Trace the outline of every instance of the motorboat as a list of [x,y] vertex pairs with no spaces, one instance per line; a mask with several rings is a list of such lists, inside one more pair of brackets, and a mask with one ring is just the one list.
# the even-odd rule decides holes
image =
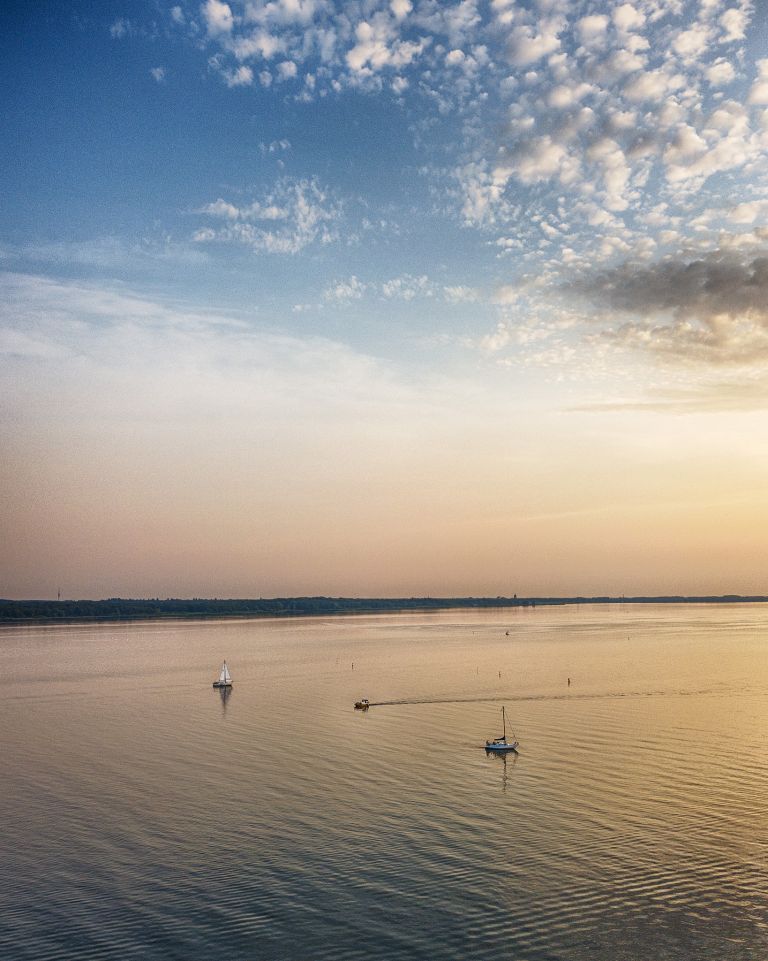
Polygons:
[[354,703],[355,709],[362,710],[367,710],[370,706],[370,702],[366,697]]

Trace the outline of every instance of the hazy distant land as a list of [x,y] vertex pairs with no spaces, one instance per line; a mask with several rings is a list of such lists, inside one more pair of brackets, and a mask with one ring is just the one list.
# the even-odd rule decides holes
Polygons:
[[436,610],[458,608],[512,608],[559,605],[637,603],[727,603],[768,601],[768,595],[729,595],[713,596],[665,596],[483,597],[421,597],[397,598],[297,597],[262,599],[176,599],[136,599],[114,598],[98,600],[0,600],[0,621],[95,619],[114,620],[171,617],[270,617],[368,613],[415,610]]

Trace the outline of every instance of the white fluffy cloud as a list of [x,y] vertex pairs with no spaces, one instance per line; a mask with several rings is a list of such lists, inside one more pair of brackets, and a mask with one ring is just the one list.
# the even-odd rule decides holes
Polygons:
[[763,105],[768,104],[768,58],[757,61],[757,65],[758,75],[750,90],[748,98],[748,103]]
[[424,48],[426,41],[407,41],[398,39],[395,25],[390,19],[378,14],[372,21],[364,21],[358,24],[355,31],[356,43],[346,55],[346,62],[353,73],[362,74],[378,71],[385,67],[400,68],[409,65],[412,61]]
[[660,101],[671,91],[684,85],[684,80],[679,74],[671,76],[663,69],[654,69],[634,76],[624,87],[624,94],[631,102]]
[[233,30],[234,22],[231,8],[227,3],[220,0],[206,0],[205,4],[201,7],[201,11],[206,24],[208,35],[212,37],[216,37],[222,34],[228,34]]
[[746,27],[749,19],[748,6],[745,2],[744,5],[727,9],[720,17],[719,21],[723,29],[723,38],[724,42],[730,42],[744,40]]
[[[481,232],[491,256],[523,273],[536,267],[542,288],[578,264],[634,258],[647,262],[663,250],[686,246],[704,251],[717,242],[717,220],[700,217],[705,208],[725,207],[709,193],[742,191],[744,205],[768,194],[768,58],[750,63],[747,39],[755,12],[748,0],[674,0],[627,0],[597,7],[585,0],[568,3],[546,0],[534,10],[508,0],[483,5],[474,0],[375,0],[341,6],[321,0],[276,0],[245,4],[206,0],[199,9],[197,35],[204,37],[215,72],[230,86],[271,88],[271,96],[307,100],[348,96],[350,91],[397,99],[404,118],[400,136],[413,138],[417,150],[430,143],[451,144],[450,162],[440,166],[425,162],[423,177],[435,207]],[[308,176],[301,191],[308,207],[275,192],[244,204],[227,195],[208,204],[195,234],[200,245],[231,240],[256,250],[293,252],[339,239],[340,205],[311,195]],[[756,227],[743,206],[729,223],[744,226],[743,237],[729,242],[747,244]],[[412,281],[388,287],[392,297],[427,296]],[[367,279],[364,293],[387,296]],[[191,12],[186,11],[184,29],[189,36]]]
[[237,60],[245,60],[253,58],[272,59],[277,55],[284,52],[286,45],[283,39],[264,30],[260,29],[239,37],[232,44],[231,48]]
[[390,7],[395,17],[399,21],[406,17],[413,10],[413,5],[410,0],[391,0]]
[[735,74],[735,70],[730,61],[720,58],[707,68],[706,73],[709,82],[714,86],[724,86],[733,81]]
[[283,178],[263,197],[245,205],[239,206],[220,198],[204,206],[197,212],[224,225],[214,227],[206,226],[195,231],[192,238],[198,243],[234,243],[243,245],[259,252],[278,254],[296,254],[312,244],[328,244],[337,240],[342,213],[341,204],[315,180]]
[[559,49],[560,45],[559,35],[562,24],[557,20],[545,20],[537,25],[521,25],[513,29],[509,41],[509,54],[511,62],[518,67],[528,66],[540,60],[545,56]]
[[613,19],[616,26],[619,30],[626,32],[639,29],[643,27],[645,23],[645,17],[643,13],[630,3],[625,3],[616,7],[613,11]]
[[297,65],[292,61],[282,61],[277,68],[279,79],[283,81],[296,78],[298,71]]
[[253,82],[253,71],[248,65],[242,65],[232,70],[223,70],[222,74],[228,87],[233,88],[237,87],[250,86]]
[[576,28],[579,35],[582,41],[588,43],[597,38],[602,38],[605,34],[608,28],[609,22],[609,18],[605,15],[590,14],[577,21]]
[[712,36],[712,31],[707,23],[698,23],[678,34],[673,43],[673,49],[685,62],[697,61],[706,50]]
[[354,275],[342,280],[336,280],[323,291],[322,298],[325,303],[347,304],[359,300],[366,295],[389,301],[395,300],[409,302],[419,299],[430,299],[441,300],[449,304],[456,304],[476,303],[482,301],[482,293],[476,288],[465,285],[441,286],[426,275],[414,275],[406,273],[389,279],[362,281]]
[[364,294],[367,286],[354,275],[347,279],[334,282],[331,286],[324,291],[323,295],[323,299],[328,302],[344,303],[353,300],[359,300]]

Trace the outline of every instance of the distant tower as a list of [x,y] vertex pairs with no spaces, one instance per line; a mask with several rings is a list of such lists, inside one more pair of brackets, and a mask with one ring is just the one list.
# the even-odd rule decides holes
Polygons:
[[61,591],[59,587],[57,595],[57,598],[60,602],[61,598]]

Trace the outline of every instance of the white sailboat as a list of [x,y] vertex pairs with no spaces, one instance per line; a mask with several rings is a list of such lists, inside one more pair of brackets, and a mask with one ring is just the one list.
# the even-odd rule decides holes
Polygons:
[[219,678],[213,682],[213,688],[228,688],[232,687],[232,679],[228,669],[226,661],[224,661],[221,668]]
[[505,708],[502,708],[503,733],[501,737],[486,741],[485,746],[486,751],[501,752],[515,751],[519,745],[513,733],[511,741],[508,741],[506,735]]

